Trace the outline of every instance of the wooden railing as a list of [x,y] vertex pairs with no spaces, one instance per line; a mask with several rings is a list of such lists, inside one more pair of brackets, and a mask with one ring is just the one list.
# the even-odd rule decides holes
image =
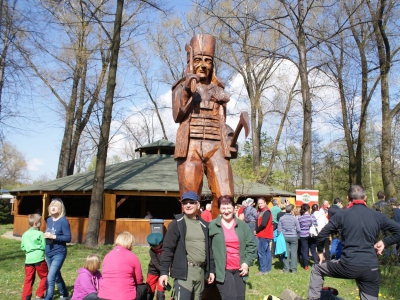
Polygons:
[[[113,244],[117,236],[122,232],[127,231],[133,234],[137,245],[147,245],[147,235],[151,233],[150,219],[132,219],[129,218],[125,219],[117,219],[114,221],[107,221],[101,220],[100,222],[99,241],[98,239],[99,244]],[[71,243],[84,243],[86,238],[86,233],[88,218],[74,217],[67,217],[71,230]],[[14,215],[13,236],[21,236],[29,228],[27,215]],[[172,220],[164,220],[164,234],[168,226]],[[44,221],[42,223],[41,230],[45,232],[46,226]]]

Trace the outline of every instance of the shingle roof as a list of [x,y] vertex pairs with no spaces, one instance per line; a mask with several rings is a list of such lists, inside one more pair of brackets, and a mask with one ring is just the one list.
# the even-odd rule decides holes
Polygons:
[[175,144],[174,143],[164,139],[161,139],[157,141],[143,146],[139,147],[135,149],[136,152],[139,151],[151,148],[171,148],[171,149],[175,148]]
[[[179,188],[177,174],[177,164],[172,155],[158,154],[146,155],[141,158],[106,166],[105,182],[104,189],[111,191],[136,191],[179,192]],[[61,178],[48,182],[35,184],[10,191],[13,194],[17,192],[54,191],[91,191],[94,177],[94,171],[90,171]],[[253,182],[245,182],[243,185],[243,181],[235,177],[234,182],[242,182],[242,187],[235,186],[235,193],[245,196],[249,195],[256,196],[265,196],[269,195],[280,196],[292,196],[296,194]],[[203,191],[203,195],[210,195],[211,191],[209,190],[206,178],[204,178]]]

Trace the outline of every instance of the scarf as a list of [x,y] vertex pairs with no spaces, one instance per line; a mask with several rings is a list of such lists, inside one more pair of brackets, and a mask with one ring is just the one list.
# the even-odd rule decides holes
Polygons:
[[347,206],[347,208],[351,208],[354,205],[356,205],[360,204],[366,206],[367,206],[365,201],[363,200],[358,199],[351,201]]
[[99,291],[99,281],[97,276],[93,275],[92,278],[92,285],[95,287],[96,291]]
[[270,209],[267,207],[262,208],[264,209],[260,209],[259,207],[258,212],[258,216],[260,216],[260,214]]

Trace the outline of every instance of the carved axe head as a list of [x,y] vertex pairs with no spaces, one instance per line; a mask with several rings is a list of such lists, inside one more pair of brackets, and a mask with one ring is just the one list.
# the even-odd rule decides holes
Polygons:
[[242,124],[245,131],[245,138],[247,138],[250,130],[249,116],[247,112],[246,111],[242,111],[240,115],[240,119],[239,123]]

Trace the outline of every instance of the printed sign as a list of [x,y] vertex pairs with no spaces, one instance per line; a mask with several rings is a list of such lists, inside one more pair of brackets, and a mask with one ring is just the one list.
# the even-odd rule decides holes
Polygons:
[[296,190],[296,206],[300,206],[303,204],[308,204],[311,206],[314,204],[318,204],[318,197],[319,191],[317,190]]

